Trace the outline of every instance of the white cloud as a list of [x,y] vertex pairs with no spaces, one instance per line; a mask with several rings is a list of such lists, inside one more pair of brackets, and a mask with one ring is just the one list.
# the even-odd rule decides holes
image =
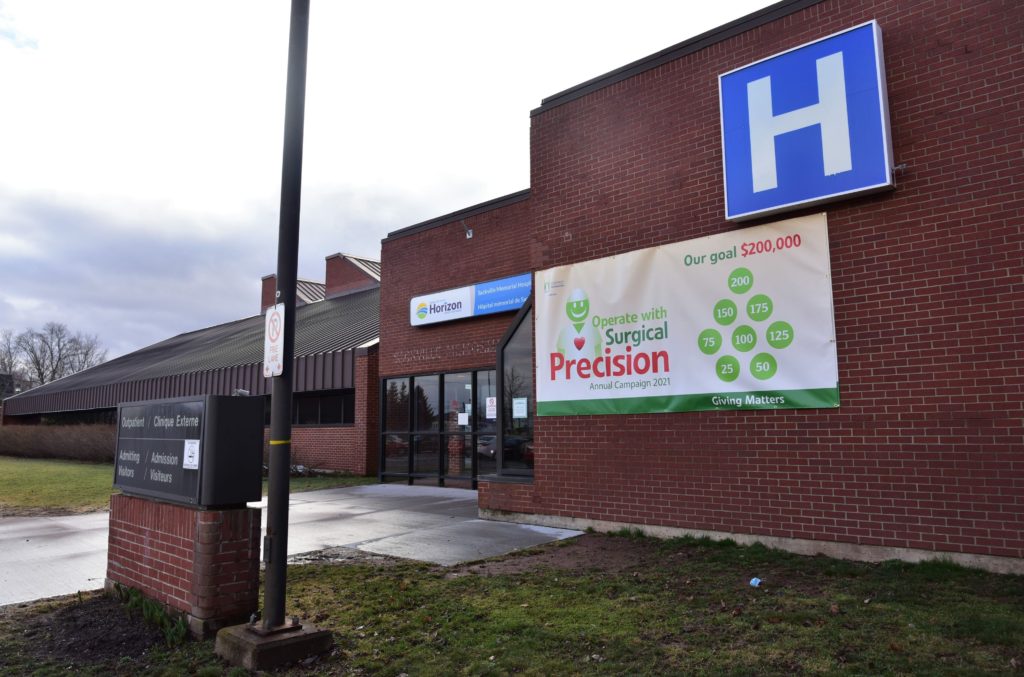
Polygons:
[[4,259],[21,258],[41,258],[44,253],[35,243],[23,236],[19,236],[9,233],[0,232],[0,262]]
[[[0,310],[0,327],[19,328],[71,317],[126,351],[190,329],[255,313],[260,276],[275,269],[283,125],[289,3],[279,0],[0,0],[0,150]],[[752,11],[767,0],[697,5],[676,0],[559,0],[525,0],[511,5],[468,1],[356,3],[312,1],[306,109],[300,275],[322,280],[324,256],[340,251],[376,258],[386,232],[529,187],[529,113],[542,99]]]

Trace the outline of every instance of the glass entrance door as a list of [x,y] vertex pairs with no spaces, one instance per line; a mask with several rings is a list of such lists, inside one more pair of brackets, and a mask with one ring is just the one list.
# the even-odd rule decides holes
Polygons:
[[476,489],[476,476],[493,472],[496,467],[497,446],[497,395],[496,374],[495,370],[485,370],[387,379],[383,381],[380,480],[435,481],[443,487],[446,480],[468,481]]

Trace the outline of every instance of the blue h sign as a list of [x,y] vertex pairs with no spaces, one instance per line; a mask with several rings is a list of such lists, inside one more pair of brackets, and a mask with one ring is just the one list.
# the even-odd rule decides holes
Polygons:
[[879,24],[872,21],[719,76],[727,219],[738,220],[811,205],[892,185],[892,154]]

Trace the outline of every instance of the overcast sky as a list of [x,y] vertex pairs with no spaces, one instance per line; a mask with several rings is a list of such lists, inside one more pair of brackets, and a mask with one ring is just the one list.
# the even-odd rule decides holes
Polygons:
[[[275,272],[289,11],[287,0],[0,0],[0,328],[19,330],[57,320],[100,338],[112,358],[187,331],[257,314],[261,276]],[[715,2],[635,0],[519,0],[515,2],[352,2],[311,0],[299,275],[322,282],[325,256],[341,251],[378,260],[381,240],[390,231],[529,187],[529,112],[547,97],[768,5],[765,0]]]

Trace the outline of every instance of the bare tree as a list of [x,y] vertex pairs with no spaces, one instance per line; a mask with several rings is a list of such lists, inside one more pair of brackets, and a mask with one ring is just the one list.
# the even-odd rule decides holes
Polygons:
[[504,389],[505,401],[510,402],[514,398],[516,398],[529,395],[529,389],[533,386],[528,376],[524,375],[521,370],[512,365],[506,368],[504,378]]
[[16,336],[15,345],[18,356],[29,378],[40,384],[48,383],[101,363],[106,360],[106,351],[99,346],[99,337],[73,333],[64,323],[49,322],[40,330],[29,329]]
[[85,335],[79,332],[74,335],[73,346],[68,364],[69,370],[66,375],[78,372],[98,365],[106,361],[107,352],[100,344],[98,336],[94,335]]
[[21,376],[23,371],[17,346],[17,338],[13,330],[8,329],[0,330],[0,374],[7,374],[13,376]]

